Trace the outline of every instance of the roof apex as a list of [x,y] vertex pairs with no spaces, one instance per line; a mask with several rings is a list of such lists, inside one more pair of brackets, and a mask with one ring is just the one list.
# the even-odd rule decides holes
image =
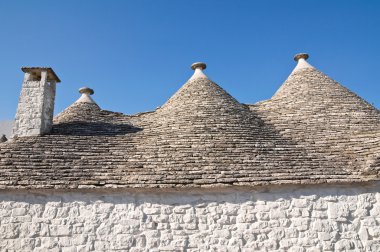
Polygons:
[[79,89],[79,93],[82,94],[81,97],[74,103],[92,103],[96,104],[96,102],[92,99],[91,95],[95,94],[94,93],[94,90],[88,87],[83,87]]
[[203,70],[207,67],[205,63],[201,62],[196,62],[192,64],[191,67],[194,71],[194,73],[189,80],[189,81],[192,80],[199,78],[208,78],[203,72]]
[[299,53],[294,56],[294,60],[297,61],[297,65],[296,66],[293,70],[292,73],[296,72],[303,69],[310,68],[314,69],[315,68],[306,61],[309,57],[310,56],[306,53]]
[[300,59],[302,59],[306,60],[310,57],[309,56],[307,53],[299,53],[294,56],[294,60],[297,61]]

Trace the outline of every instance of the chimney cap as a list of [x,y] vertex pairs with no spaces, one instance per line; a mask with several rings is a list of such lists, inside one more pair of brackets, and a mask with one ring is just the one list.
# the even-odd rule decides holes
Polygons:
[[79,93],[84,94],[92,95],[94,94],[94,90],[88,87],[83,87],[79,89]]
[[206,69],[206,64],[202,62],[196,62],[192,64],[191,67],[194,71],[195,69],[200,68],[202,70]]
[[299,53],[294,56],[294,60],[297,61],[300,59],[302,59],[306,60],[310,57],[309,56],[307,53]]
[[54,71],[51,67],[22,67],[21,70],[25,73],[27,73],[38,76],[41,76],[41,72],[45,70],[48,74],[48,80],[53,80],[57,83],[61,82],[61,81]]

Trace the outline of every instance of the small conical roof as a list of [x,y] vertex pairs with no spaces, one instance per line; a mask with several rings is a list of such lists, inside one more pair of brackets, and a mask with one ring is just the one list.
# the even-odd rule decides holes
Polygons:
[[87,87],[79,88],[79,93],[81,94],[80,98],[67,108],[55,117],[54,121],[57,123],[69,122],[74,121],[95,121],[98,116],[101,109],[91,97],[94,93],[93,89]]
[[73,135],[92,136],[115,135],[130,133],[135,131],[128,121],[125,116],[120,113],[104,110],[99,107],[91,97],[94,92],[92,89],[85,87],[78,90],[82,94],[79,99],[55,117],[52,132],[52,134],[59,135]]

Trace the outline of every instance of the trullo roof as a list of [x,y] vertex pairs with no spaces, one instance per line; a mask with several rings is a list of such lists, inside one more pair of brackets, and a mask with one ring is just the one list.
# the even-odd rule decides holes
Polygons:
[[269,100],[252,105],[241,104],[202,72],[207,66],[203,63],[193,64],[194,74],[164,105],[154,111],[130,116],[101,109],[90,96],[94,92],[88,88],[81,88],[82,97],[55,118],[52,132],[45,136],[17,138],[0,144],[0,188],[142,188],[248,186],[278,184],[357,182],[378,179],[380,146],[379,111],[356,95],[319,71],[306,62],[307,54],[296,55],[297,66],[275,95]]

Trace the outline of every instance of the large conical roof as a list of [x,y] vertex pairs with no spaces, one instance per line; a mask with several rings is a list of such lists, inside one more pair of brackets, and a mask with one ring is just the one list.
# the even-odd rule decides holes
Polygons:
[[196,68],[194,74],[157,112],[159,115],[165,114],[165,118],[175,117],[176,121],[185,120],[185,121],[190,118],[199,118],[203,120],[196,120],[201,122],[202,124],[206,125],[208,124],[204,120],[210,121],[208,120],[218,119],[217,124],[221,124],[231,116],[236,116],[236,114],[249,113],[249,109],[244,105],[240,103],[223,89],[207,77],[200,68]]
[[[346,153],[345,159],[352,164],[358,162],[362,164],[367,160],[367,155],[363,155],[359,159],[357,154],[363,153],[368,146],[367,142],[372,141],[376,138],[380,139],[378,134],[373,135],[373,132],[378,132],[380,124],[380,114],[378,110],[358,96],[306,62],[308,54],[298,54],[295,58],[298,62],[298,64],[284,83],[271,99],[258,104],[259,110],[266,112],[262,115],[265,117],[286,135],[297,141],[315,149],[314,151],[326,153],[334,157],[342,156],[342,153]],[[369,132],[371,136],[367,136]]]
[[[345,120],[352,127],[359,126],[362,130],[362,127],[367,127],[373,125],[374,120],[378,122],[379,111],[361,98],[306,62],[307,56],[301,59],[299,54],[295,56],[298,61],[297,65],[288,78],[271,99],[273,103],[280,104],[284,111],[289,109],[296,110],[301,110],[301,113],[312,116],[318,114],[325,116],[333,115],[334,120]],[[333,127],[338,126],[333,123],[325,127]]]
[[[176,174],[178,179],[187,179],[195,178],[200,183],[210,184],[230,182],[243,184],[258,181],[267,181],[275,179],[290,180],[295,177],[299,179],[314,179],[307,174],[320,162],[324,163],[323,158],[318,160],[314,157],[308,155],[302,148],[298,148],[292,141],[279,135],[272,126],[266,124],[246,105],[240,103],[219,86],[202,73],[200,69],[151,117],[151,121],[147,123],[150,127],[141,126],[144,134],[149,135],[146,142],[142,146],[152,154],[152,158],[156,163],[151,167],[159,167],[171,174]],[[322,178],[325,171],[315,170],[313,174]],[[338,177],[347,173],[340,170],[334,172]],[[315,160],[315,163],[304,164],[306,160]],[[160,159],[155,159],[156,155]]]

